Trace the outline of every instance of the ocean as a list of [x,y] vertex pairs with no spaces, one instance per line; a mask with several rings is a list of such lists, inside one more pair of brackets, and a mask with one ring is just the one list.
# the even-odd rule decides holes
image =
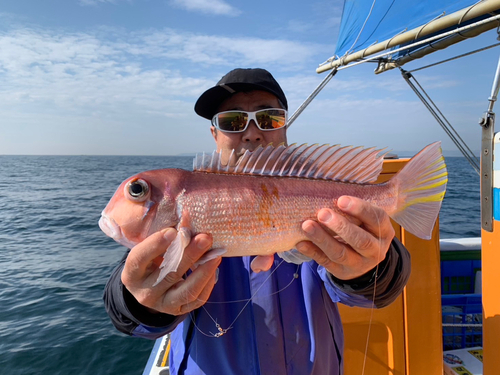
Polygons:
[[[193,157],[95,156],[0,156],[0,373],[9,375],[26,374],[50,375],[63,374],[118,374],[123,375],[142,374],[154,342],[125,336],[114,329],[103,308],[102,293],[107,279],[125,252],[125,248],[116,243],[101,232],[97,224],[101,212],[120,183],[127,177],[143,170],[170,167],[191,169]],[[465,158],[446,158],[449,171],[449,183],[440,218],[441,238],[480,236],[479,178]]]

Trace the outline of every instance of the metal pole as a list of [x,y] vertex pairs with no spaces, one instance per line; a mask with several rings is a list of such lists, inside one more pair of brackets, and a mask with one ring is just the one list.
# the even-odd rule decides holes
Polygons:
[[482,128],[481,159],[481,216],[482,228],[486,231],[493,232],[493,142],[494,134],[495,114],[493,108],[497,98],[500,87],[500,57],[497,68],[492,87],[488,108],[479,122]]
[[337,72],[337,69],[333,69],[323,80],[316,88],[290,117],[287,122],[287,129],[305,109],[310,103],[328,83],[333,77]]
[[[411,73],[400,68],[403,77],[413,91],[426,107],[446,133],[455,144],[459,150],[469,162],[476,172],[480,175],[480,170],[479,161],[464,141],[429,96]],[[420,89],[420,92],[417,88],[411,81],[412,78]]]

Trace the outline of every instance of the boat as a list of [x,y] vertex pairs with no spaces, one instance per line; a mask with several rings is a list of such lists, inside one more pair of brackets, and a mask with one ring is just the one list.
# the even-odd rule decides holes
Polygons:
[[143,373],[143,375],[169,375],[169,366],[168,362],[170,351],[170,335],[168,334],[155,340],[155,343],[152,349]]
[[[456,240],[440,240],[437,225],[431,240],[420,240],[398,226],[396,234],[412,254],[412,276],[402,295],[390,306],[377,310],[341,307],[345,335],[344,368],[351,374],[457,374],[444,360],[444,335],[450,330],[448,324],[465,325],[469,323],[442,320],[451,305],[443,305],[441,259],[445,253],[471,251],[480,252],[481,272],[473,276],[475,293],[466,293],[481,298],[473,300],[477,311],[469,315],[480,318],[481,346],[469,350],[482,364],[475,374],[495,375],[499,373],[500,365],[500,300],[497,289],[500,284],[500,274],[497,270],[500,265],[500,133],[495,133],[495,118],[494,107],[500,86],[500,61],[496,72],[491,72],[493,80],[490,96],[485,95],[485,110],[477,127],[481,134],[481,155],[479,160],[454,129],[416,79],[415,70],[405,70],[406,64],[418,61],[425,65],[417,70],[426,68],[425,63],[428,55],[498,27],[500,23],[500,0],[345,0],[336,52],[319,65],[315,73],[327,73],[324,79],[290,118],[289,124],[293,123],[325,86],[341,71],[370,62],[376,63],[375,80],[388,70],[399,69],[403,78],[481,177],[481,238]],[[145,375],[168,372],[168,366],[153,369],[161,357],[164,361],[168,346],[168,338],[160,338],[156,344],[150,358],[151,364]],[[407,161],[401,158],[384,161],[384,170],[379,181],[390,178]],[[481,51],[464,51],[459,57]]]

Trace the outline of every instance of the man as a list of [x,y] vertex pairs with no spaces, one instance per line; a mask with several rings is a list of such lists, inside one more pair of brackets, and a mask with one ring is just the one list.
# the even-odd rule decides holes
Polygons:
[[[200,233],[192,239],[176,272],[170,273],[156,287],[152,286],[159,274],[159,260],[177,233],[170,228],[154,234],[130,250],[110,278],[104,296],[107,310],[115,326],[121,331],[134,336],[156,338],[171,332],[172,352],[169,366],[172,374],[342,374],[343,333],[336,302],[367,307],[382,307],[392,302],[401,292],[409,277],[410,261],[408,252],[394,237],[394,232],[388,216],[383,210],[354,197],[340,197],[336,205],[347,215],[340,215],[330,209],[321,209],[317,215],[317,221],[307,220],[301,226],[310,241],[302,241],[295,246],[300,253],[312,259],[300,265],[284,262],[276,256],[217,258],[195,267],[196,262],[211,246],[211,236]],[[237,69],[230,72],[198,99],[194,109],[199,115],[212,121],[211,131],[218,150],[227,156],[233,148],[238,156],[261,145],[286,143],[286,126],[278,120],[271,128],[255,116],[274,108],[279,115],[287,109],[287,100],[281,88],[269,72],[261,69]],[[331,232],[338,234],[340,241],[331,236]],[[232,123],[225,121],[228,115],[233,119]]]

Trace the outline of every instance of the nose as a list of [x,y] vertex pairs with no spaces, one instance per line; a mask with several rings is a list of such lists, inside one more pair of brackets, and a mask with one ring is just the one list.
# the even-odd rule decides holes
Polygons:
[[242,137],[244,142],[259,142],[263,140],[263,134],[261,130],[256,125],[254,120],[251,120],[249,124]]

